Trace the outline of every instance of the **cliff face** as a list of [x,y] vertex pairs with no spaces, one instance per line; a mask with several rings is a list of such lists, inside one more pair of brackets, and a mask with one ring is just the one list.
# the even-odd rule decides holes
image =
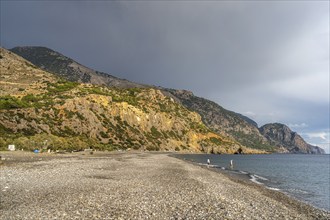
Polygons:
[[[227,110],[223,108],[215,103],[205,99],[194,96],[192,93],[182,90],[171,90],[164,88],[159,88],[162,90],[163,94],[181,103],[187,108],[200,114],[204,123],[211,129],[221,135],[223,135],[235,140],[242,145],[265,150],[272,151],[272,147],[268,143],[266,139],[259,133],[256,123],[244,116]],[[106,85],[111,87],[126,88],[152,88],[149,86],[133,83],[126,80],[119,79],[110,75],[92,70],[59,53],[47,48],[41,47],[17,47],[10,50],[23,57],[42,69],[49,71],[70,81],[89,83],[97,85]]]
[[217,104],[213,102],[203,98],[197,97],[191,92],[183,90],[168,90],[172,94],[180,100],[183,105],[192,111],[194,111],[200,114],[204,123],[210,128],[216,132],[225,136],[231,137],[236,140],[241,144],[247,146],[258,149],[261,149],[270,151],[274,150],[272,146],[268,143],[266,138],[261,135],[259,131],[256,123],[250,119],[234,112],[226,110]]
[[[303,150],[298,149],[294,150],[291,143],[286,143],[279,144],[266,133],[263,128],[259,130],[256,122],[245,116],[225,109],[213,102],[203,98],[197,97],[191,92],[183,90],[175,90],[146,85],[142,85],[118,78],[105,73],[98,72],[82,65],[63,55],[50,49],[43,47],[17,47],[10,50],[30,61],[23,60],[29,64],[30,68],[38,67],[51,73],[73,82],[86,83],[97,85],[106,86],[114,91],[119,88],[124,89],[143,88],[147,91],[152,88],[156,91],[160,90],[161,94],[173,101],[182,108],[186,108],[197,113],[201,116],[202,123],[206,125],[208,129],[229,140],[235,140],[238,145],[251,147],[251,148],[273,152],[288,152],[323,153],[322,149],[310,145],[304,149],[303,144],[299,145]],[[10,87],[17,88],[15,83],[24,83],[24,76],[16,82],[4,85],[8,88]],[[0,90],[4,94],[11,94],[8,89]],[[299,136],[296,142],[301,142],[302,138]],[[206,151],[210,151],[211,147],[202,149]],[[41,92],[40,88],[34,92]],[[43,88],[48,87],[44,83]],[[25,95],[29,93],[25,90]],[[52,81],[48,79],[43,81]],[[12,77],[19,77],[17,76],[9,76]]]
[[236,153],[239,149],[246,153],[256,153],[260,152],[243,146],[234,140],[215,133],[206,127],[197,113],[188,110],[171,98],[165,95],[159,90],[148,88],[142,88],[122,89],[65,81],[37,68],[27,61],[1,48],[1,72],[0,79],[2,89],[0,99],[0,145],[5,146],[9,143],[14,143],[19,148],[26,148],[30,149],[46,146],[53,149],[80,149],[91,147],[102,149],[124,149],[128,148],[150,150],[170,150],[194,152]]
[[277,147],[280,151],[290,153],[298,153],[319,154],[323,154],[325,153],[323,149],[316,146],[313,146],[305,142],[302,137],[295,132],[291,131],[286,125],[277,123],[272,123],[274,124],[267,124],[265,125],[260,128],[260,132],[266,137],[271,144]]

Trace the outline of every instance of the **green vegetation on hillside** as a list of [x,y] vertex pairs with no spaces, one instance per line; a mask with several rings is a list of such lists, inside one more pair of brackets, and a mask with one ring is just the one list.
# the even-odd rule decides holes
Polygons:
[[[153,88],[127,88],[135,84],[118,79],[109,77],[116,83],[125,83],[123,87],[117,88],[101,85],[81,84],[69,80],[81,79],[80,73],[76,68],[69,65],[72,61],[65,59],[67,66],[76,74],[67,75],[66,67],[60,65],[62,60],[57,58],[55,63],[44,57],[39,57],[36,61],[44,58],[47,65],[51,65],[53,71],[64,70],[58,75],[63,78],[56,77],[50,73],[37,68],[37,62],[33,62],[36,66],[15,55],[10,53],[3,49],[6,61],[4,71],[5,86],[4,95],[0,97],[0,148],[5,150],[8,144],[15,144],[18,149],[31,150],[35,149],[46,150],[81,150],[86,148],[103,149],[140,149],[156,151],[161,150],[172,150],[199,151],[199,143],[211,144],[217,146],[217,142],[206,140],[211,136],[217,136],[204,125],[197,114],[184,107],[172,97],[164,95],[164,91]],[[84,74],[82,81],[92,79],[88,74]],[[224,139],[219,136],[219,140]]]
[[62,80],[59,81],[55,83],[49,83],[47,88],[50,93],[59,93],[66,92],[71,90],[79,85],[79,83],[73,82]]
[[23,108],[28,107],[28,104],[25,102],[17,98],[12,96],[7,95],[5,96],[0,96],[0,110],[3,109],[12,109]]
[[261,142],[255,135],[250,134],[246,134],[242,132],[236,131],[234,132],[232,132],[233,137],[235,137],[235,139],[245,146],[246,146],[257,149],[264,150],[271,152],[275,151],[274,150],[274,146],[269,145],[271,144]]

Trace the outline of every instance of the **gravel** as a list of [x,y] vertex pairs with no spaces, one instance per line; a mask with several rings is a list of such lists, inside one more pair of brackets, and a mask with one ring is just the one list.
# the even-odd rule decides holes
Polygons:
[[258,185],[233,178],[227,175],[177,159],[161,153],[142,153],[138,152],[122,153],[111,153],[97,152],[92,155],[85,153],[76,153],[65,155],[23,153],[16,152],[1,152],[2,164],[0,164],[0,219],[330,219],[330,213],[299,202],[279,192],[272,191]]

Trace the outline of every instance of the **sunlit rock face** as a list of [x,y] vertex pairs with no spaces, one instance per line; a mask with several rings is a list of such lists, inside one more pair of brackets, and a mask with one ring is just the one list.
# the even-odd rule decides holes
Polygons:
[[285,152],[286,151],[289,153],[297,153],[318,154],[324,154],[325,152],[323,149],[316,146],[313,146],[305,142],[302,137],[295,132],[291,131],[286,125],[278,123],[274,123],[270,124],[266,124],[260,128],[260,132],[267,138],[272,145],[274,145]]

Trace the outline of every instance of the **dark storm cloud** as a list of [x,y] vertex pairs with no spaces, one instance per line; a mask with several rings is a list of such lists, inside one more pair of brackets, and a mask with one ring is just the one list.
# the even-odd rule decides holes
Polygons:
[[1,45],[8,48],[20,45],[43,45],[58,51],[92,68],[134,81],[174,88],[191,90],[196,94],[213,100],[227,108],[251,116],[260,124],[276,121],[294,125],[305,123],[310,131],[314,129],[329,129],[329,2],[325,1],[189,1],[159,1],[155,2],[143,1],[134,2],[100,1],[51,1],[47,2],[37,1],[1,1]]

